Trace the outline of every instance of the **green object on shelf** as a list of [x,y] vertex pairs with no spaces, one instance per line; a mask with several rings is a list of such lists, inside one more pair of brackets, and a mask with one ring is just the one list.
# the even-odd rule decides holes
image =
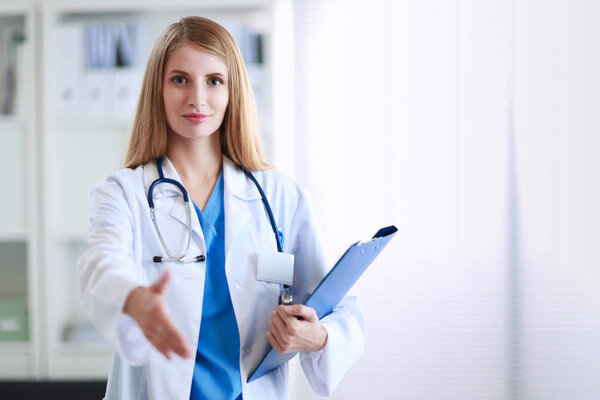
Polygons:
[[25,296],[12,296],[8,297],[0,297],[0,342],[24,341],[28,341],[28,322],[27,299]]

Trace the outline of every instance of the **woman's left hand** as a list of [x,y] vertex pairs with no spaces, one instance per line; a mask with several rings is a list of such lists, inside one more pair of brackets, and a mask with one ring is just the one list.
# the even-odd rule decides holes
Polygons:
[[272,346],[280,353],[301,352],[312,352],[317,351],[325,346],[327,339],[327,331],[320,323],[314,309],[299,304],[290,306],[280,305],[270,314],[271,320],[268,325],[267,337]]

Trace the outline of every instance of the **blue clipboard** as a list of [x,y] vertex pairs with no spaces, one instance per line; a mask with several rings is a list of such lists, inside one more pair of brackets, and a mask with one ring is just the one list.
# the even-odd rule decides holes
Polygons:
[[[332,269],[325,277],[305,303],[306,306],[314,308],[319,319],[329,314],[341,300],[396,233],[398,229],[393,225],[380,229],[369,242],[358,242],[349,247]],[[261,377],[294,357],[297,353],[280,354],[277,350],[271,347],[265,356],[248,379],[249,383]]]

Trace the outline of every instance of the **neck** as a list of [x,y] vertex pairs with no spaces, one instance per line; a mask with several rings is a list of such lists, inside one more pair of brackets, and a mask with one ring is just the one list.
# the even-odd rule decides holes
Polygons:
[[220,135],[218,132],[206,138],[196,139],[189,140],[174,134],[168,136],[167,156],[173,165],[182,180],[193,179],[197,181],[211,181],[216,180],[221,170],[223,157],[220,146]]

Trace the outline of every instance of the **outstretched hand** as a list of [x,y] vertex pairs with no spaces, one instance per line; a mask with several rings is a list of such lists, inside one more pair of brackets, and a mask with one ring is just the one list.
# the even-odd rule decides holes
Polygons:
[[324,347],[326,343],[328,335],[326,330],[320,323],[317,315],[314,309],[303,305],[299,305],[288,306],[280,305],[270,314],[271,320],[268,324],[267,338],[271,344],[279,353],[301,352],[312,352],[317,351]]
[[174,352],[181,357],[189,358],[193,355],[188,341],[183,333],[177,326],[171,316],[165,300],[165,295],[166,287],[170,279],[170,271],[166,269],[162,276],[153,284],[146,287],[140,286],[133,290],[125,302],[124,312],[132,317],[138,324],[146,337],[159,352],[161,352],[169,361],[171,358],[170,352]]

